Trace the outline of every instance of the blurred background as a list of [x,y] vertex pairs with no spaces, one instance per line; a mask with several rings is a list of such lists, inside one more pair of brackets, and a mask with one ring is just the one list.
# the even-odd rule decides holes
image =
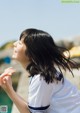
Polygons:
[[[27,74],[29,73],[25,72],[25,71],[19,63],[20,62],[16,62],[12,59],[13,45],[14,42],[19,39],[20,34],[24,29],[31,28],[37,28],[46,31],[51,34],[57,45],[69,49],[71,59],[77,62],[78,67],[80,68],[80,2],[71,3],[67,2],[62,2],[62,0],[16,0],[12,1],[8,0],[9,1],[2,0],[4,1],[0,1],[0,75],[4,70],[5,68],[9,67],[13,67],[17,70],[15,74],[12,76],[13,86],[16,92],[20,95],[26,100],[27,100],[28,86],[28,79]],[[8,113],[19,113],[16,107],[9,98],[4,91],[3,91],[0,86],[0,113],[2,109],[3,111],[2,106],[4,108],[5,105],[8,106]],[[73,78],[71,74],[67,71],[68,72],[64,72],[64,75],[75,85],[80,89],[80,70],[76,70],[73,66],[73,72],[75,77]]]

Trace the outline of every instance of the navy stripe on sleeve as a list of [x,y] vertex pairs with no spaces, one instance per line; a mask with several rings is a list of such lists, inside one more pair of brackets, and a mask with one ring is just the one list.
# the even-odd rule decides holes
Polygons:
[[42,107],[33,107],[28,105],[29,108],[33,110],[46,110],[50,105]]

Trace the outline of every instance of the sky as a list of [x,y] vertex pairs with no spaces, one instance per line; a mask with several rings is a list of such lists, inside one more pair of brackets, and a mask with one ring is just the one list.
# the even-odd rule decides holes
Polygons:
[[80,36],[80,3],[62,3],[61,0],[0,0],[0,46],[5,43],[5,42],[14,40],[18,40],[20,35],[22,31],[28,28],[35,28],[43,30],[51,34],[55,41],[56,40],[63,40],[61,39],[67,40],[71,40],[76,36]]

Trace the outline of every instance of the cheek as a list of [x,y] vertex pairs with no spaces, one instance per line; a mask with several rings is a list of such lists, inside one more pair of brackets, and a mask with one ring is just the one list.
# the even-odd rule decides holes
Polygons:
[[24,53],[23,49],[16,48],[18,49],[13,51],[13,56],[12,57],[17,60],[19,60],[23,58],[24,57]]
[[19,50],[17,56],[22,59],[25,57],[26,57],[25,52],[24,50]]
[[29,58],[27,54],[26,54],[24,49],[20,50],[19,49],[17,56],[18,60],[21,61],[29,61]]

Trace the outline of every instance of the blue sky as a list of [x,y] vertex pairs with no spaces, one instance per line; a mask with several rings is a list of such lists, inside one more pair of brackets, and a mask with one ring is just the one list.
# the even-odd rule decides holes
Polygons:
[[0,0],[0,46],[4,43],[8,41],[15,40],[17,40],[18,39],[20,34],[24,29],[31,28],[36,28],[44,30],[51,34],[53,36],[54,40],[68,39],[72,39],[72,37],[80,35],[80,3],[61,3],[61,0],[12,0]]

